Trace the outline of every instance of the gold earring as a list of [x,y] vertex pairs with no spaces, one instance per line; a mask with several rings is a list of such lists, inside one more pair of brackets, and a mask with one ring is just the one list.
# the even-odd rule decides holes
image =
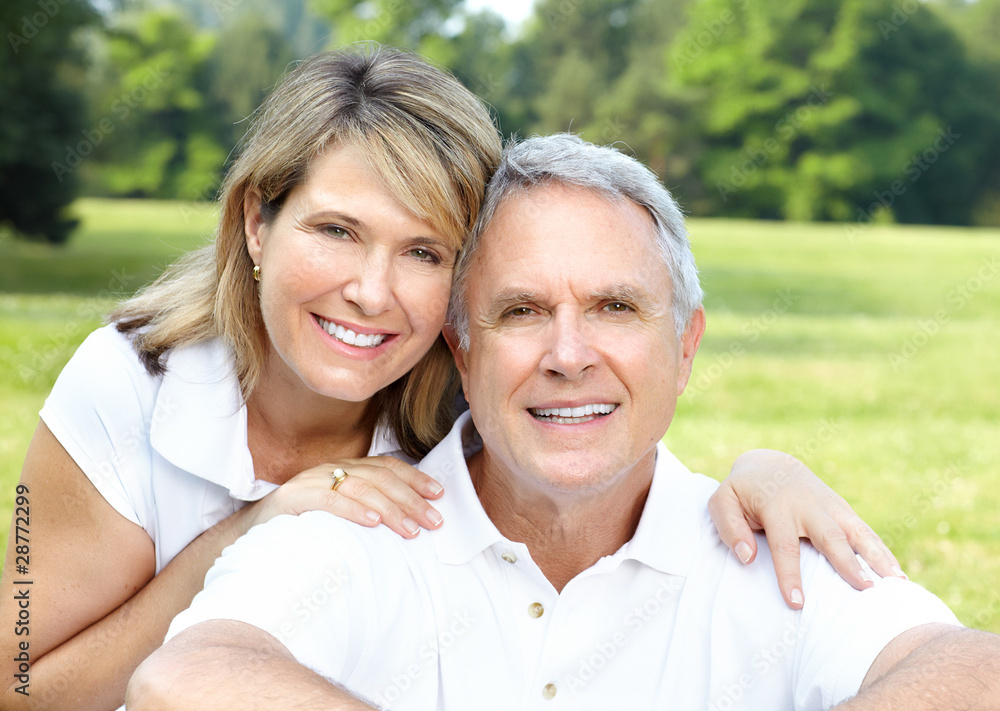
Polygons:
[[252,272],[253,278],[256,282],[260,282],[260,277],[261,269],[259,265],[255,265]]

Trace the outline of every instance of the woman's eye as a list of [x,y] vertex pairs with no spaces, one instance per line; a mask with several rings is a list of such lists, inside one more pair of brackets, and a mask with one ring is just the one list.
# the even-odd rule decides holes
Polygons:
[[323,227],[323,231],[329,236],[341,239],[348,238],[350,235],[346,229],[335,225],[328,225]]
[[424,248],[417,247],[410,250],[409,254],[419,260],[435,264],[440,262],[440,259],[431,251]]

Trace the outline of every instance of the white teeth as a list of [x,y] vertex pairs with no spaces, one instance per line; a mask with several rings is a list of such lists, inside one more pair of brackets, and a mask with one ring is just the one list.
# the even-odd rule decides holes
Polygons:
[[567,407],[561,408],[532,408],[528,410],[537,418],[546,418],[552,421],[566,424],[576,422],[585,421],[595,415],[601,416],[609,414],[615,410],[617,405],[604,403],[600,404],[596,403],[571,408]]
[[383,334],[358,334],[351,330],[327,321],[323,318],[317,317],[318,322],[327,333],[338,340],[357,347],[370,348],[380,345],[385,340],[387,336]]

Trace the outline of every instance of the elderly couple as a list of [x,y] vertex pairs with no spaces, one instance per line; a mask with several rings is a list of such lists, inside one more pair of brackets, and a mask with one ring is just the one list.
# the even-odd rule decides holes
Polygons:
[[[408,55],[383,51],[325,55],[300,65],[269,99],[226,183],[218,240],[122,307],[70,362],[46,404],[21,477],[47,511],[62,511],[40,541],[65,565],[40,608],[70,601],[68,622],[39,621],[37,680],[73,679],[72,661],[91,653],[97,680],[66,691],[59,708],[85,708],[88,689],[104,708],[125,698],[128,709],[675,708],[679,709],[996,708],[1000,701],[1000,645],[995,635],[964,629],[936,597],[891,571],[893,561],[862,536],[824,548],[837,568],[808,546],[799,561],[773,557],[740,520],[791,515],[734,511],[735,488],[689,472],[660,442],[671,422],[706,324],[681,212],[651,172],[625,155],[563,134],[510,145],[498,161],[495,132],[481,108],[456,82]],[[452,418],[454,362],[470,411]],[[864,551],[883,577],[862,571],[847,542]],[[757,460],[744,480],[750,496],[763,486]],[[418,472],[396,460],[362,455],[422,456]],[[809,509],[813,522],[852,517]],[[724,525],[720,535],[709,516],[710,499]]]

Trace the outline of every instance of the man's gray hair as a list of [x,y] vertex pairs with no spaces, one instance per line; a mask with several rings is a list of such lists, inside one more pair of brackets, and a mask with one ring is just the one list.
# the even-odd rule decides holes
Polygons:
[[468,239],[456,266],[449,308],[449,320],[465,351],[469,346],[469,317],[466,294],[470,268],[481,243],[481,238],[504,203],[537,187],[553,184],[577,187],[593,191],[613,201],[629,200],[645,208],[654,222],[661,255],[668,270],[673,290],[672,307],[678,338],[682,335],[692,315],[701,304],[703,296],[682,213],[674,199],[652,171],[635,159],[611,147],[597,146],[569,133],[530,138],[507,146],[501,163],[488,184],[485,199],[472,234]]

